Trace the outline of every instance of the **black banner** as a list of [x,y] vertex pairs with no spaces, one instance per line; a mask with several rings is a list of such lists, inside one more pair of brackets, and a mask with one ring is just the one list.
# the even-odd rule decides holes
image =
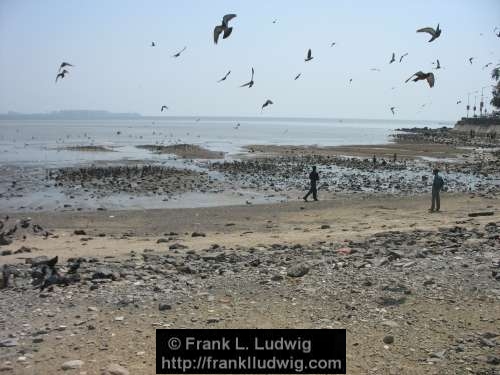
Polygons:
[[156,374],[342,374],[346,373],[346,331],[341,329],[162,329],[156,331]]

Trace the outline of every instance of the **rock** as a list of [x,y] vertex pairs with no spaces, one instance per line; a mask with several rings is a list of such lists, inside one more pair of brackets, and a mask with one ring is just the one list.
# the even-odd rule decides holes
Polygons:
[[14,254],[27,253],[31,253],[31,248],[24,246],[22,246],[22,247],[15,251]]
[[158,245],[159,244],[162,243],[167,243],[168,241],[169,240],[165,238],[161,238],[156,241]]
[[173,244],[169,246],[169,250],[185,249],[189,248],[187,246],[182,244],[176,243]]
[[70,360],[72,361],[68,361],[62,364],[61,369],[64,370],[78,369],[82,367],[84,363],[82,360]]
[[117,364],[112,364],[108,366],[107,366],[101,374],[104,375],[129,375],[129,371],[125,368]]
[[115,273],[110,269],[106,267],[98,267],[92,276],[92,279],[109,279],[116,280],[120,276],[116,273]]
[[1,364],[0,365],[0,372],[10,371],[13,370],[13,367],[11,363],[9,362],[5,362]]
[[392,344],[394,341],[394,337],[391,335],[387,335],[383,338],[383,342],[386,344]]
[[342,247],[344,248],[340,248],[336,250],[337,252],[338,253],[344,255],[350,255],[352,253],[352,249],[348,247]]
[[12,240],[3,236],[4,235],[0,235],[0,246],[4,246],[9,245],[12,243]]
[[164,303],[160,303],[159,306],[159,311],[162,311],[171,310],[171,308],[172,308],[170,304]]
[[124,317],[122,316],[118,316],[113,319],[116,321],[123,321],[124,319]]
[[2,251],[1,251],[0,255],[3,256],[7,256],[12,254],[12,250],[4,250]]
[[13,338],[8,338],[6,339],[0,340],[0,348],[3,347],[13,347],[17,346],[18,342],[18,340]]
[[272,276],[271,279],[273,281],[279,281],[283,280],[283,276],[279,275],[280,274],[276,274]]
[[191,237],[206,237],[206,234],[202,232],[193,232],[191,235]]
[[290,267],[287,271],[287,275],[290,277],[301,277],[305,275],[309,272],[310,268],[305,264],[304,263],[300,263]]
[[321,225],[320,229],[330,229],[331,228],[330,225],[324,224],[322,225]]

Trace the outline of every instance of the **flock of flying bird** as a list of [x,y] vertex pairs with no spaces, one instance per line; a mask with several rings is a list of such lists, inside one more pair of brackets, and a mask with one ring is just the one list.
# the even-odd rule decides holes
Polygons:
[[[229,22],[237,16],[236,14],[225,14],[220,25],[215,26],[213,33],[214,43],[217,44],[221,33],[224,40],[232,34],[233,28],[229,26]],[[422,80],[426,80],[430,88],[434,87],[435,81],[434,73],[428,72],[418,71],[408,78],[405,83],[411,81],[416,82]],[[417,33],[428,33],[431,37],[427,42],[432,42],[440,37],[442,32],[439,23],[436,28],[426,27],[416,30]],[[63,68],[74,66],[68,62],[64,62],[60,65],[56,80],[56,84],[59,78],[63,79],[70,72]],[[250,80],[239,87],[245,87],[252,88],[254,84],[254,69],[252,66]],[[311,49],[308,49],[304,62],[311,61],[313,58]],[[261,111],[268,106],[274,104],[272,100],[267,99],[261,107]],[[222,78],[217,81],[219,83],[226,80],[231,73],[230,69]],[[171,57],[178,58],[187,48],[186,46]],[[389,62],[390,65],[396,61],[396,54],[393,52]],[[435,69],[438,70],[442,68],[439,59],[432,65],[436,65]],[[399,64],[409,54],[404,52],[399,59]],[[500,29],[495,27],[494,32],[496,36],[500,38]],[[169,108],[165,105],[161,105],[161,113]],[[298,73],[293,80],[300,79],[301,73]],[[484,69],[493,64],[490,62],[483,66]],[[395,114],[395,107],[390,107],[392,114]],[[474,57],[470,57],[469,61],[472,66]],[[154,48],[157,44],[153,41],[150,46]],[[334,46],[337,42],[332,42],[330,47]],[[373,68],[371,70],[379,71],[381,69]],[[348,83],[352,83],[352,78],[350,78]],[[277,20],[273,20],[274,25]],[[239,127],[238,123],[235,129]],[[460,99],[457,104],[461,103]]]

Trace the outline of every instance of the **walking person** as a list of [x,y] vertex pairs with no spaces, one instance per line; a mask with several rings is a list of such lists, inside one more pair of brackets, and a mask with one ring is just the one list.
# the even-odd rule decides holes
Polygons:
[[311,173],[309,174],[310,184],[310,188],[307,194],[303,197],[304,201],[308,202],[307,201],[307,197],[311,194],[313,195],[313,199],[316,201],[318,200],[317,197],[317,181],[319,181],[319,176],[316,170],[316,166],[313,166],[312,169]]
[[444,186],[444,182],[443,178],[439,175],[439,171],[436,167],[433,171],[434,177],[432,187],[432,200],[431,207],[428,212],[438,212],[440,209],[440,192]]

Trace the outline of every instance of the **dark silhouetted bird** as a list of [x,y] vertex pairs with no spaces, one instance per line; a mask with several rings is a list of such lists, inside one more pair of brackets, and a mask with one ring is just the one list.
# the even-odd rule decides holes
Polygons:
[[221,82],[227,79],[228,75],[229,76],[231,72],[230,69],[225,75],[224,77],[223,77],[219,80],[216,82]]
[[485,64],[482,69],[486,69],[487,68],[491,65],[492,65],[492,62],[488,62],[490,63]]
[[417,32],[424,32],[428,33],[432,36],[430,40],[427,42],[431,42],[438,38],[441,34],[442,30],[440,28],[438,23],[436,30],[431,27],[427,27],[423,28],[417,30]]
[[333,47],[336,43],[337,42],[332,42],[330,46],[331,47]]
[[168,110],[168,107],[165,105],[164,104],[161,108],[161,112],[165,111],[163,110]]
[[69,73],[65,68],[61,73],[57,74],[55,82],[57,82],[60,77],[61,79],[65,77],[66,74],[70,74]]
[[186,50],[187,47],[185,46],[183,49],[176,53],[177,54],[172,55],[172,57],[176,58],[180,56],[182,52]]
[[470,64],[472,65],[474,57],[470,57],[469,60]]
[[456,103],[457,105],[463,102],[460,100],[459,99]]
[[408,54],[409,53],[405,53],[400,57],[399,62],[400,64],[405,56],[406,57]]
[[389,64],[393,64],[391,63],[395,62],[395,54],[393,51],[392,56],[390,60]]
[[62,62],[58,71],[60,72],[61,70],[62,69],[66,67],[73,67],[73,65],[67,62]]
[[351,77],[349,80],[350,85],[351,84],[353,79]]
[[297,80],[299,77],[300,79],[301,73],[300,73],[296,76],[295,76],[294,80]]
[[441,67],[439,59],[438,59],[435,61],[437,62],[432,64],[434,65],[435,63],[436,66],[435,70],[436,69],[441,69]]
[[155,47],[156,45],[154,41],[151,42],[151,47]]
[[238,128],[239,130],[240,124],[241,123],[237,123],[235,127],[233,128],[237,130]]
[[311,49],[309,49],[307,55],[306,60],[305,58],[305,62],[309,61],[313,59]]
[[251,80],[248,82],[240,86],[241,87],[249,86],[247,87],[251,88],[254,84],[254,80],[253,82],[254,74],[254,69],[252,66],[252,71]]
[[265,103],[263,104],[261,109],[263,110],[264,108],[270,105],[274,104],[271,100],[267,99]]
[[434,84],[435,80],[433,72],[425,73],[421,71],[419,71],[415,73],[404,82],[406,83],[412,79],[414,77],[413,81],[416,82],[420,80],[427,80],[428,83],[431,88],[435,85]]
[[500,29],[497,27],[495,27],[494,30],[495,35],[500,38],[500,30],[497,34],[496,30]]
[[214,30],[213,34],[214,38],[214,43],[217,44],[220,34],[223,33],[223,39],[225,39],[231,35],[232,31],[233,28],[228,26],[229,21],[237,16],[236,14],[225,14],[222,20],[222,24],[215,27]]
[[275,24],[277,23],[277,19],[274,19],[272,23]]
[[390,107],[390,109],[392,113],[392,115],[395,115],[395,107],[393,106],[394,107]]

